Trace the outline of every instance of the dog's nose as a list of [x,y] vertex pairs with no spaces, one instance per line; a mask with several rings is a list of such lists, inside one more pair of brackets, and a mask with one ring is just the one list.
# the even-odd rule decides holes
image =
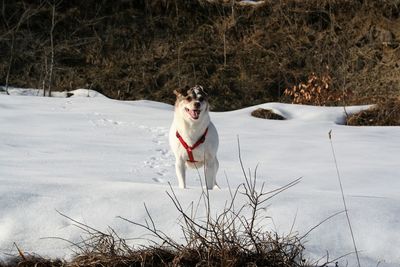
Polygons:
[[200,104],[201,106],[200,102],[196,102],[195,101],[194,106],[196,109],[200,108]]

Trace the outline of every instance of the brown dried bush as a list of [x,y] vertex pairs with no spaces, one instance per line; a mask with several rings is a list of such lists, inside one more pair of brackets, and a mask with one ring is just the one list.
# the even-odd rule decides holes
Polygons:
[[302,82],[290,88],[285,89],[284,95],[289,97],[289,98],[293,104],[303,104],[321,106],[334,105],[343,104],[345,99],[351,95],[351,92],[348,90],[341,92],[332,88],[332,79],[328,74],[324,74],[318,77],[314,72],[308,78],[307,82]]

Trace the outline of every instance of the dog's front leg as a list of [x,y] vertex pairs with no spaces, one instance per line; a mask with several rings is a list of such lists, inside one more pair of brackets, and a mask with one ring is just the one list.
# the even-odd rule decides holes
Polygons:
[[217,187],[216,179],[216,175],[219,167],[219,163],[216,157],[215,158],[207,160],[206,159],[205,166],[205,177],[207,189],[213,189],[216,185]]
[[175,167],[176,169],[176,173],[178,181],[179,187],[183,189],[186,188],[185,174],[186,170],[186,165],[184,161],[182,160],[176,160]]

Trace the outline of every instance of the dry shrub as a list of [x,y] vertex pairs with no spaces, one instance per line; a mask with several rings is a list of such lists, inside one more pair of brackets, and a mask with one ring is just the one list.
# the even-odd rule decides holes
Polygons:
[[[198,203],[203,202],[206,208],[206,215],[198,216],[194,205],[188,209],[181,204],[172,188],[168,194],[180,215],[180,226],[186,240],[184,244],[165,234],[157,228],[146,206],[145,207],[148,217],[143,224],[120,218],[146,230],[154,237],[149,242],[154,245],[136,249],[130,246],[111,229],[107,233],[97,230],[64,215],[83,231],[82,242],[72,244],[77,254],[72,261],[58,265],[50,265],[46,263],[31,264],[18,257],[14,265],[7,265],[7,267],[16,266],[42,266],[95,267],[102,266],[119,267],[136,266],[140,267],[155,266],[225,266],[229,267],[254,266],[283,267],[295,267],[308,266],[303,256],[302,238],[293,233],[283,236],[266,230],[263,226],[264,214],[266,202],[276,195],[298,183],[298,179],[280,188],[267,192],[264,185],[257,185],[256,172],[252,178],[243,168],[243,172],[246,178],[244,183],[235,190],[231,191],[231,197],[223,211],[215,215],[210,205],[210,197],[208,191],[204,191]],[[237,203],[236,199],[237,195],[243,195],[246,200],[244,204]]]
[[285,118],[283,116],[276,113],[269,109],[267,109],[259,108],[251,112],[251,114],[253,117],[265,119],[278,120],[285,120]]
[[395,98],[384,101],[382,101],[367,110],[361,111],[348,117],[346,123],[347,125],[354,126],[400,126],[400,98]]
[[332,80],[329,74],[325,74],[318,76],[313,72],[308,78],[307,82],[302,82],[290,88],[285,89],[284,95],[289,97],[293,104],[304,104],[320,106],[337,105],[343,103],[344,99],[351,95],[351,92],[348,90],[341,92],[332,88]]
[[[213,212],[208,191],[204,191],[199,201],[205,203],[206,213],[203,217],[198,217],[194,203],[189,209],[183,207],[172,188],[167,193],[181,216],[180,225],[186,241],[183,245],[156,228],[155,223],[146,207],[148,218],[144,224],[139,223],[123,218],[128,222],[148,230],[156,239],[160,240],[164,245],[156,248],[162,251],[166,249],[171,253],[163,262],[171,266],[261,266],[280,267],[289,266],[294,267],[306,266],[306,261],[303,257],[304,248],[299,237],[294,232],[284,236],[280,236],[276,233],[268,231],[263,227],[263,221],[266,217],[262,213],[266,202],[276,195],[300,182],[300,178],[278,189],[267,192],[264,185],[258,186],[255,173],[253,178],[247,174],[243,167],[243,172],[245,176],[245,182],[233,191],[231,191],[231,199],[226,205],[223,211],[213,216]],[[238,204],[236,198],[238,194],[245,196],[245,204]]]

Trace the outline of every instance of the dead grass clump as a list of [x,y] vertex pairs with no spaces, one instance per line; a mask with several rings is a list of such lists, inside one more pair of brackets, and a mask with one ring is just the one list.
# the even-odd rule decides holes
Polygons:
[[[231,191],[231,199],[226,205],[223,211],[214,216],[210,203],[209,191],[204,191],[197,205],[192,204],[190,208],[183,207],[172,188],[167,193],[180,215],[180,226],[186,242],[182,244],[156,228],[155,224],[147,208],[146,209],[148,217],[144,224],[138,223],[124,218],[120,218],[132,224],[143,228],[148,231],[164,245],[157,247],[160,252],[166,250],[171,253],[163,262],[173,266],[268,266],[273,267],[294,266],[306,266],[306,261],[303,257],[304,248],[299,237],[292,233],[286,236],[280,236],[273,232],[267,231],[263,226],[263,221],[266,217],[261,214],[264,210],[265,203],[274,196],[297,184],[299,179],[273,191],[266,192],[263,185],[258,187],[256,177],[251,177],[243,170],[246,182],[238,187],[234,192]],[[197,216],[197,206],[202,202],[205,206],[205,215]],[[237,195],[245,196],[245,204],[238,204],[236,200]]]
[[346,125],[357,126],[400,126],[400,97],[395,99],[391,99],[384,101],[380,102],[376,105],[367,110],[361,111],[348,117],[346,121]]
[[[308,266],[303,256],[304,247],[301,243],[302,238],[291,232],[287,235],[281,236],[274,232],[266,230],[264,222],[266,217],[264,213],[266,202],[276,195],[297,184],[300,178],[280,188],[270,191],[265,191],[265,185],[257,185],[256,171],[253,178],[242,166],[245,182],[234,190],[230,190],[231,194],[231,200],[227,202],[225,208],[214,216],[215,210],[211,208],[209,192],[204,190],[197,204],[193,203],[188,207],[183,207],[172,188],[167,193],[180,215],[179,226],[181,227],[185,242],[178,241],[158,229],[149,211],[145,205],[147,216],[144,223],[135,222],[122,217],[120,218],[136,227],[144,228],[152,236],[148,241],[153,245],[135,248],[119,237],[113,229],[103,232],[86,225],[62,214],[66,218],[83,231],[82,241],[72,244],[77,255],[68,263],[60,262],[60,265],[49,265],[49,262],[33,264],[23,261],[15,261],[15,265],[7,265],[7,267],[16,266],[48,266],[89,267],[108,266],[112,267],[181,266],[227,266],[231,267],[252,266],[285,267],[299,267]],[[204,203],[205,213],[201,215],[197,214],[200,203]],[[244,203],[237,203],[237,195],[244,196]],[[25,259],[24,255],[20,252],[20,257]]]
[[99,266],[116,267],[125,267],[160,266],[172,266],[173,259],[177,256],[173,252],[165,248],[149,248],[145,249],[139,249],[134,251],[126,252],[122,255],[114,255],[109,253],[99,254],[86,254],[78,256],[68,263],[67,267],[95,267]]
[[267,109],[259,108],[251,112],[251,114],[253,117],[265,119],[276,120],[285,120],[286,118],[281,115],[278,114],[269,109]]
[[0,262],[0,267],[53,267],[63,267],[67,266],[67,262],[60,260],[54,260],[48,259],[35,255],[28,255],[24,254],[23,256],[21,253],[20,257],[16,258],[13,259],[6,263],[4,263]]

